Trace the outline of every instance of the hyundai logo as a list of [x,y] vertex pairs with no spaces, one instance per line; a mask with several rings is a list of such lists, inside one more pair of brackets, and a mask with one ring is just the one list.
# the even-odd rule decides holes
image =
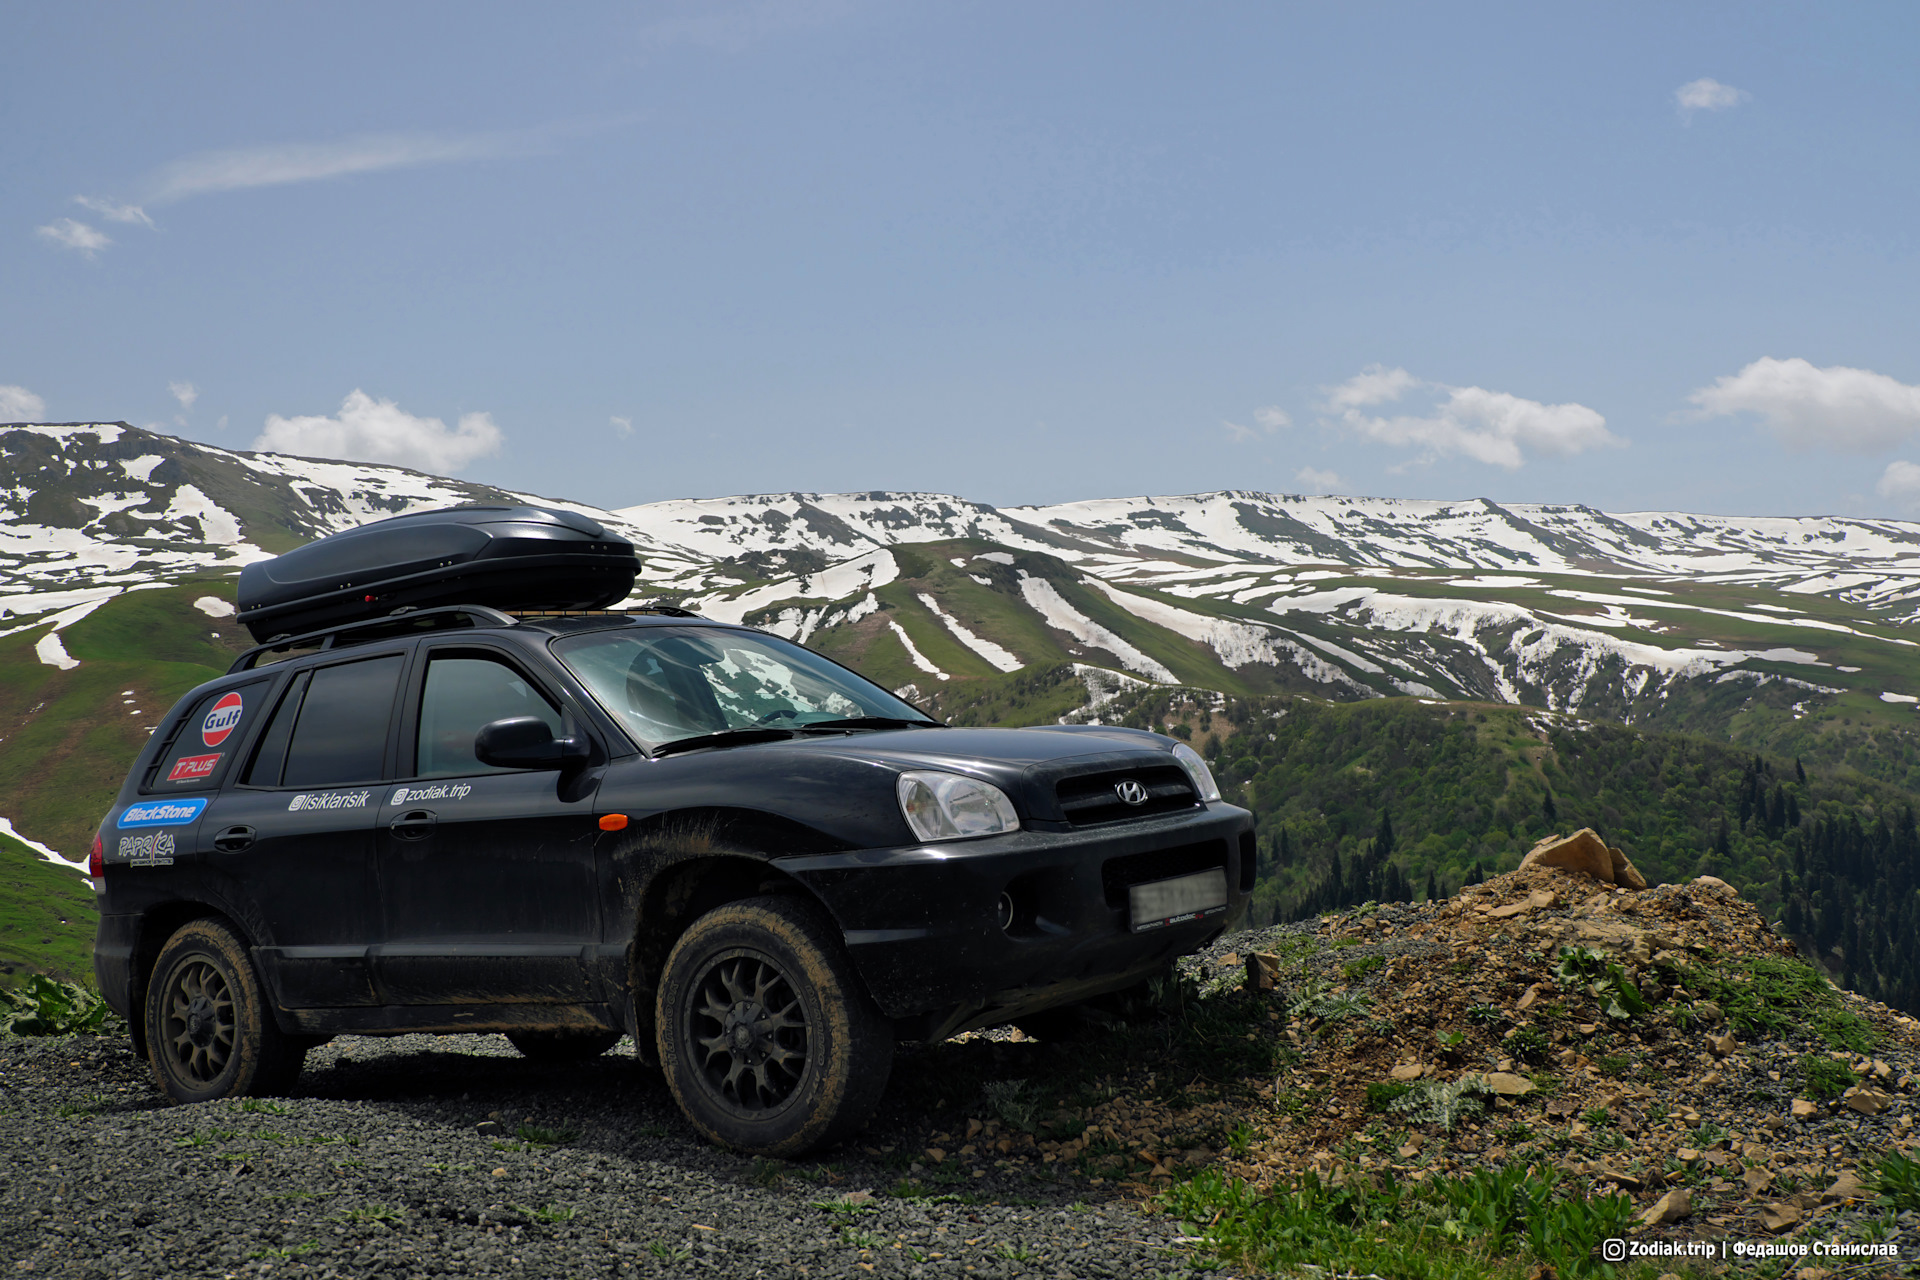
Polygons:
[[1114,785],[1114,792],[1121,801],[1131,806],[1138,806],[1147,802],[1149,794],[1145,786],[1136,779],[1126,779]]

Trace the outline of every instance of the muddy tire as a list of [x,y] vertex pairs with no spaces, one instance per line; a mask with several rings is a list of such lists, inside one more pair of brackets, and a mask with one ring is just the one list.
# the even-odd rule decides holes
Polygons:
[[662,1071],[676,1100],[697,1129],[712,1140],[749,1153],[787,1157],[843,1140],[864,1124],[884,1090],[894,1057],[891,1028],[855,978],[836,929],[809,903],[789,897],[760,897],[723,905],[697,920],[677,941],[666,961],[656,999],[656,1044]]
[[202,919],[183,925],[163,946],[148,984],[144,1012],[148,1062],[156,1083],[172,1100],[190,1102],[284,1092],[298,1077],[310,1040],[284,1035],[275,1024],[256,970],[241,939],[225,923]]
[[594,1031],[510,1032],[506,1037],[522,1055],[532,1060],[545,1063],[577,1063],[601,1056],[619,1042],[622,1033],[615,1031],[592,1030]]

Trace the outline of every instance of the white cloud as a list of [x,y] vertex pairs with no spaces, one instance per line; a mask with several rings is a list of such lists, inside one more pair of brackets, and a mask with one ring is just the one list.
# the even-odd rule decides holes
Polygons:
[[1253,417],[1269,433],[1292,426],[1292,419],[1285,411],[1276,406],[1266,406],[1255,410]]
[[1888,464],[1875,489],[1883,497],[1896,502],[1910,511],[1920,510],[1920,465],[1904,460],[1896,460]]
[[1677,106],[1685,116],[1699,110],[1716,111],[1728,109],[1750,100],[1752,96],[1745,91],[1709,78],[1702,78],[1687,83],[1676,89],[1673,96]]
[[545,134],[536,130],[507,133],[454,136],[419,134],[368,135],[327,143],[293,143],[207,152],[189,156],[163,167],[152,181],[149,203],[164,203],[213,192],[322,180],[355,174],[524,153],[535,148]]
[[1236,443],[1242,443],[1257,438],[1259,432],[1254,428],[1230,421],[1223,421],[1222,425],[1228,434],[1230,440]]
[[[1339,415],[1330,424],[1353,435],[1391,445],[1417,448],[1422,462],[1453,453],[1511,470],[1520,467],[1532,456],[1571,456],[1595,448],[1626,443],[1608,431],[1602,414],[1577,403],[1551,405],[1477,387],[1458,387],[1420,380],[1403,369],[1375,366],[1327,391],[1326,410]],[[1413,390],[1429,394],[1435,399],[1427,415],[1370,416],[1362,409],[1397,401]]]
[[453,473],[480,457],[497,454],[505,436],[486,413],[466,414],[452,431],[439,419],[419,417],[403,412],[392,400],[376,400],[357,389],[347,396],[336,417],[307,416],[287,418],[271,414],[254,445],[255,449],[306,456],[388,463],[437,474]]
[[1320,493],[1332,492],[1348,487],[1347,481],[1335,472],[1308,466],[1300,469],[1295,475],[1296,482],[1313,492]]
[[1892,447],[1920,429],[1920,388],[1869,370],[1840,366],[1820,368],[1801,358],[1775,359],[1767,356],[1687,397],[1706,416],[1723,416],[1746,412],[1757,413],[1783,442],[1794,449],[1826,448],[1867,454]]
[[37,234],[63,247],[75,250],[90,258],[113,243],[111,238],[90,225],[71,218],[61,218],[50,224],[37,227]]
[[118,204],[106,199],[76,195],[73,202],[112,221],[124,223],[139,223],[153,228],[153,221],[140,206],[129,204]]
[[168,385],[169,392],[173,395],[180,404],[183,410],[190,410],[200,394],[190,381],[170,381]]
[[26,422],[44,420],[45,404],[43,398],[18,385],[0,385],[0,421],[11,422]]
[[610,424],[616,433],[622,437],[631,436],[633,428],[630,418],[618,416],[610,416]]

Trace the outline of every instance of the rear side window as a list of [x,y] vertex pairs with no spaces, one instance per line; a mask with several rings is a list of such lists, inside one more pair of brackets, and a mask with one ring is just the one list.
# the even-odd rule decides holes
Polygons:
[[244,781],[247,786],[279,787],[294,723],[300,709],[311,673],[303,672],[295,675],[261,738]]
[[476,734],[489,722],[502,718],[533,716],[542,719],[557,738],[563,733],[560,715],[520,673],[502,662],[485,657],[436,657],[429,663],[423,689],[417,746],[417,777],[468,775],[502,771],[479,762],[474,749]]
[[312,673],[287,747],[282,785],[290,787],[324,787],[379,780],[382,774],[387,732],[396,697],[403,659],[397,655],[321,668]]
[[143,783],[144,792],[186,792],[218,789],[230,761],[255,718],[262,714],[262,703],[270,682],[263,680],[205,695],[189,710]]

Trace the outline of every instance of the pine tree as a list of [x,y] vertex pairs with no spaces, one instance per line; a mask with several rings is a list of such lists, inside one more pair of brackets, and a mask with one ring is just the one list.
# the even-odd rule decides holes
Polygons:
[[1376,861],[1385,861],[1394,851],[1395,839],[1389,812],[1383,808],[1381,812],[1380,820],[1373,843],[1373,856]]
[[1713,845],[1714,852],[1722,858],[1731,857],[1730,832],[1724,816],[1719,822],[1716,836]]
[[1800,759],[1796,756],[1795,763],[1795,772],[1799,782],[1804,785],[1807,780],[1807,776]]
[[1544,796],[1542,806],[1542,812],[1548,824],[1556,824],[1558,820],[1557,806],[1552,793],[1549,789]]
[[1438,901],[1440,897],[1437,880],[1434,870],[1430,868],[1426,889],[1426,901],[1431,902]]

